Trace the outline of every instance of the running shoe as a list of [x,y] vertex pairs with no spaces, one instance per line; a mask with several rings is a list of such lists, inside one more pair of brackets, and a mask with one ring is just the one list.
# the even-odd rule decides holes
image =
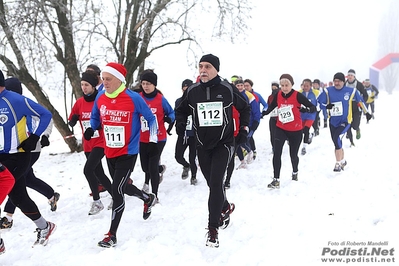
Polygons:
[[47,222],[47,227],[43,229],[39,229],[39,228],[36,229],[37,235],[37,239],[34,244],[34,245],[38,245],[39,244],[45,246],[46,246],[49,240],[50,235],[56,230],[56,226],[55,224],[51,222]]
[[110,248],[116,246],[117,242],[116,236],[112,235],[109,231],[106,235],[105,233],[105,238],[99,242],[98,241],[98,246],[106,248]]
[[218,229],[216,228],[208,228],[208,229],[207,237],[206,246],[211,247],[213,247],[218,248],[219,246],[218,233]]
[[274,178],[272,182],[269,184],[268,183],[268,188],[278,189],[280,188],[280,184],[279,179],[275,178]]

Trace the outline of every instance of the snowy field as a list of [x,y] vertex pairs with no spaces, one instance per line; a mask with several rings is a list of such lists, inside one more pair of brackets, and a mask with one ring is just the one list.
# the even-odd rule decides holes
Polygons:
[[[107,250],[96,245],[109,230],[111,211],[105,209],[96,216],[87,216],[92,200],[89,196],[89,187],[83,173],[84,153],[69,153],[67,147],[56,132],[50,137],[51,145],[43,150],[40,159],[34,166],[35,174],[50,184],[61,196],[57,212],[51,212],[46,198],[34,191],[28,191],[46,219],[55,223],[57,227],[47,246],[31,247],[36,238],[35,225],[17,209],[12,229],[1,231],[1,236],[5,242],[7,252],[0,256],[0,265],[97,265],[285,265],[337,265],[337,262],[321,260],[330,258],[341,259],[349,265],[398,265],[399,256],[396,252],[386,255],[341,255],[336,252],[345,247],[347,252],[366,248],[370,252],[375,247],[390,250],[399,248],[399,236],[397,229],[399,222],[399,181],[394,153],[399,150],[399,142],[395,137],[397,125],[392,124],[392,117],[396,117],[396,105],[399,101],[399,92],[389,95],[382,91],[376,103],[375,119],[368,124],[362,117],[362,138],[355,141],[356,147],[350,149],[348,140],[344,139],[345,157],[348,163],[345,171],[338,173],[332,172],[335,163],[334,150],[328,128],[321,128],[320,134],[307,149],[307,154],[300,157],[299,182],[291,181],[291,168],[287,144],[284,148],[280,190],[269,190],[267,186],[273,174],[271,148],[269,138],[268,117],[263,118],[254,136],[257,147],[257,158],[248,168],[234,171],[230,188],[227,192],[229,200],[237,205],[230,228],[219,231],[220,248],[206,248],[207,207],[208,189],[202,174],[198,173],[198,185],[192,186],[188,180],[181,180],[182,167],[174,160],[175,133],[169,137],[162,156],[162,161],[167,167],[159,192],[160,203],[153,207],[151,217],[145,222],[142,218],[143,205],[140,199],[126,196],[126,208],[117,234],[118,246]],[[143,185],[144,176],[138,161],[131,178],[140,189]],[[108,206],[111,198],[106,192],[101,194],[104,206]],[[372,246],[369,242],[382,242],[382,246]],[[167,99],[172,103],[176,99]]]

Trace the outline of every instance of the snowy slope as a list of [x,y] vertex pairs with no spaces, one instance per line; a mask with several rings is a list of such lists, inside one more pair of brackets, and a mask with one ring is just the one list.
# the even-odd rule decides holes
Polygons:
[[[272,178],[271,150],[268,127],[268,116],[263,119],[255,135],[258,157],[246,170],[235,170],[227,197],[237,205],[229,229],[219,231],[220,248],[214,249],[205,246],[208,189],[202,175],[198,174],[199,182],[197,186],[191,186],[188,179],[183,181],[180,176],[182,167],[175,162],[174,156],[175,134],[169,138],[162,156],[162,162],[168,166],[159,193],[160,203],[154,207],[151,217],[145,222],[142,218],[142,202],[134,197],[126,197],[126,208],[117,234],[118,245],[110,250],[97,247],[97,243],[109,229],[111,211],[105,209],[97,216],[87,216],[91,202],[88,185],[82,171],[85,160],[84,153],[70,153],[55,132],[50,147],[44,149],[41,157],[34,167],[36,175],[51,184],[61,195],[58,210],[52,213],[46,199],[35,191],[29,191],[45,218],[57,224],[57,229],[46,247],[31,247],[36,237],[34,224],[17,209],[14,218],[14,225],[9,231],[2,230],[1,234],[6,246],[6,253],[0,256],[0,265],[138,265],[241,265],[326,265],[321,261],[323,248],[337,248],[328,242],[351,242],[388,241],[388,245],[382,248],[399,248],[397,229],[399,222],[399,182],[396,166],[398,162],[394,155],[399,148],[395,128],[391,121],[397,121],[394,108],[399,101],[399,94],[387,95],[383,90],[376,104],[376,119],[367,124],[362,120],[362,136],[360,140],[355,140],[356,148],[349,148],[349,141],[345,139],[345,154],[348,164],[344,172],[336,173],[332,171],[335,163],[334,151],[328,128],[322,128],[319,136],[315,137],[305,156],[300,156],[299,182],[291,181],[291,167],[287,146],[284,150],[281,177],[281,188],[277,190],[266,189]],[[145,179],[138,161],[131,179],[140,189]],[[106,193],[102,193],[102,201],[107,207],[111,199]],[[334,256],[343,259],[357,257]]]

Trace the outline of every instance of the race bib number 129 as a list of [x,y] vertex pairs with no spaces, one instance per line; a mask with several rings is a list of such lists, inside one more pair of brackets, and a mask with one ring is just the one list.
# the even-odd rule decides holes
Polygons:
[[292,110],[292,106],[287,106],[283,107],[280,107],[278,110],[279,119],[282,123],[286,123],[294,121],[294,115]]

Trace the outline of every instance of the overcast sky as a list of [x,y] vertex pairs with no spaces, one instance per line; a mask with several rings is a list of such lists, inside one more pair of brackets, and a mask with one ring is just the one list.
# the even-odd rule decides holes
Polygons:
[[[390,0],[371,1],[351,0],[322,1],[316,0],[282,0],[280,1],[256,1],[256,5],[251,14],[252,18],[247,21],[251,28],[247,35],[237,36],[237,44],[232,44],[225,41],[212,40],[200,42],[204,53],[212,53],[218,56],[221,62],[219,74],[227,79],[236,74],[253,80],[256,88],[268,88],[271,80],[277,80],[282,73],[290,73],[298,86],[304,78],[314,79],[318,78],[326,82],[330,81],[335,73],[339,71],[346,73],[351,68],[356,70],[359,81],[368,78],[369,67],[379,59],[378,49],[378,33],[382,16],[386,12]],[[159,77],[158,85],[164,92],[169,92],[171,86],[178,87],[185,78],[194,78],[197,73],[195,69],[187,67],[186,56],[186,50],[180,45],[169,49],[169,54],[163,50],[159,53],[154,53],[151,62],[147,66],[152,65]],[[199,49],[198,59],[203,55]]]

